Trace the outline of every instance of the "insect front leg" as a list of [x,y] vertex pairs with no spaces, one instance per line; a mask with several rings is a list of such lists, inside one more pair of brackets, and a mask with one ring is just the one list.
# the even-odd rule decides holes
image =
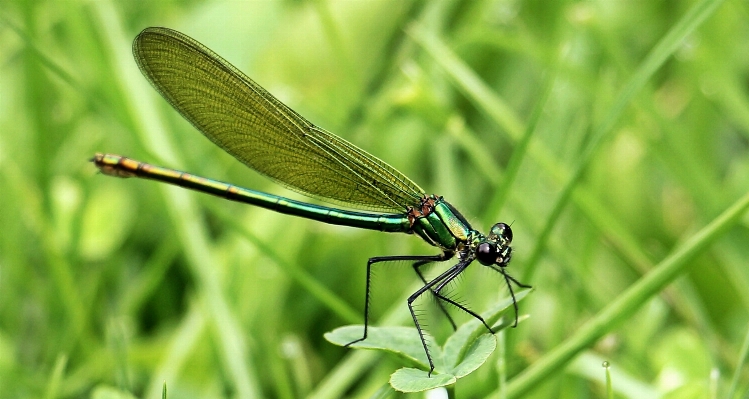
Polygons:
[[517,327],[518,323],[518,315],[519,311],[517,303],[511,283],[514,282],[518,286],[522,288],[532,288],[532,286],[521,283],[506,272],[503,267],[499,266],[494,268],[502,274],[505,280],[511,296],[515,313],[515,318],[513,328]]
[[458,265],[463,265],[462,267],[455,270],[432,290],[437,298],[446,302],[456,307],[477,319],[493,334],[493,330],[478,313],[471,310],[465,306],[441,294],[441,290],[464,271],[469,266],[471,262],[469,261]]
[[[454,332],[457,330],[457,326],[450,314],[447,311],[442,301],[442,297],[436,293],[433,292],[437,299],[436,303],[441,311],[446,317],[453,328]],[[428,282],[422,273],[420,268],[432,262],[430,261],[420,261],[413,264],[413,268],[416,273],[425,285],[428,283]],[[447,260],[453,257],[455,253],[448,253],[443,254],[441,261]],[[447,301],[450,303],[453,301]]]
[[443,286],[446,279],[452,279],[471,262],[461,261],[427,283],[421,288],[412,294],[408,299],[407,304],[426,355],[430,368],[428,374],[430,377],[435,367],[429,350],[423,330],[413,307],[413,302],[426,292],[433,292],[433,288],[438,285]]

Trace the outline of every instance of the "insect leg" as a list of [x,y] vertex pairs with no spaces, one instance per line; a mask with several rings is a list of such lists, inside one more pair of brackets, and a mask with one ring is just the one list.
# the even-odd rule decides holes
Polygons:
[[364,317],[364,330],[362,338],[352,341],[344,346],[348,346],[357,342],[361,342],[367,338],[370,300],[371,288],[371,278],[372,266],[378,263],[396,261],[414,261],[417,263],[422,262],[425,264],[434,261],[440,261],[444,260],[444,254],[438,255],[416,256],[392,256],[374,257],[369,259],[367,264],[365,296]]

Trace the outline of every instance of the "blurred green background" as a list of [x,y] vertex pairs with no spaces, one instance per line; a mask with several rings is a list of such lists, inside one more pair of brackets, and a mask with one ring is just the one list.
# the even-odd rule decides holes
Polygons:
[[[140,74],[129,51],[133,37],[146,26],[166,26],[188,34],[217,52],[304,116],[390,163],[431,193],[443,195],[483,232],[498,220],[512,224],[515,235],[511,274],[536,288],[519,306],[530,318],[502,336],[502,346],[482,368],[456,385],[458,397],[604,398],[603,359],[611,362],[616,398],[746,397],[749,374],[742,369],[749,316],[749,217],[732,217],[704,248],[689,239],[748,192],[749,172],[749,5],[743,1],[347,1],[224,2],[195,0],[147,2],[10,0],[0,6],[0,397],[78,398],[124,392],[145,398],[158,398],[165,381],[171,397],[364,398],[387,393],[387,377],[402,364],[395,358],[333,346],[321,337],[327,330],[361,321],[366,259],[373,256],[436,253],[419,238],[328,226],[144,181],[115,179],[99,174],[88,161],[96,151],[115,153],[298,199],[303,198],[257,175],[209,143],[163,101]],[[409,266],[395,264],[377,273],[372,321],[410,325],[404,301],[417,282]],[[479,312],[508,295],[501,277],[472,265],[455,289]],[[664,287],[634,299],[624,294],[679,247],[693,250]],[[567,343],[585,334],[589,320],[604,320],[581,346],[568,350]],[[619,300],[629,309],[606,319],[603,309]],[[435,335],[445,334],[446,321],[437,315],[428,324]]]

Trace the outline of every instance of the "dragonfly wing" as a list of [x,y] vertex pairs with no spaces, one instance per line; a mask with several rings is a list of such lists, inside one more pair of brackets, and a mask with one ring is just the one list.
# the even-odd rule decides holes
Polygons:
[[184,34],[165,28],[147,28],[135,38],[133,52],[141,71],[166,100],[211,141],[251,168],[296,191],[315,197],[362,209],[402,212],[410,206],[418,205],[424,191],[408,178],[384,162],[342,139],[316,126],[285,105],[252,80],[211,50]]

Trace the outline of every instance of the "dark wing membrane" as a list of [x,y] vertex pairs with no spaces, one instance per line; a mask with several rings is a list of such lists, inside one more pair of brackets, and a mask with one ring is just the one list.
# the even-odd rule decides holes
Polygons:
[[134,40],[133,53],[142,72],[167,101],[211,141],[251,168],[292,189],[308,195],[362,209],[401,212],[411,206],[417,206],[424,192],[415,183],[387,164],[350,143],[314,125],[282,103],[240,71],[209,49],[186,35],[164,28],[147,28]]

